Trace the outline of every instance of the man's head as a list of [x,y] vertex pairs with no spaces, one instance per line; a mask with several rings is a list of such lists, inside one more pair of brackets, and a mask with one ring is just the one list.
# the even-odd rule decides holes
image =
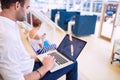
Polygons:
[[4,11],[11,11],[11,13],[7,13],[7,14],[11,14],[11,15],[14,19],[16,21],[24,21],[27,13],[27,9],[29,8],[29,4],[30,0],[1,0],[1,7],[3,11],[4,14]]

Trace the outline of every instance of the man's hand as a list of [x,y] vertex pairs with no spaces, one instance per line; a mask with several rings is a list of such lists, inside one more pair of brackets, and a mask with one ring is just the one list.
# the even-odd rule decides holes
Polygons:
[[43,60],[42,62],[44,67],[45,67],[48,71],[52,69],[54,65],[56,60],[53,56],[47,55]]

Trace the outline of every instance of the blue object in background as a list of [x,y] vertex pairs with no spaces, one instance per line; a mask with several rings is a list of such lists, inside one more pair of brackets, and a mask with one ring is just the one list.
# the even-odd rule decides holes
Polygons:
[[107,16],[112,17],[113,13],[113,11],[108,11],[107,14]]
[[50,45],[49,41],[45,40],[44,43],[44,47],[49,46]]

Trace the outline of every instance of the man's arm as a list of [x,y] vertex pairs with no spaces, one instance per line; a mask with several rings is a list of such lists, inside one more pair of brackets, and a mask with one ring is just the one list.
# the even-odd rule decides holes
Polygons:
[[35,71],[24,76],[25,78],[25,80],[38,80],[42,78],[48,71],[52,69],[55,63],[55,58],[51,56],[50,57],[49,55],[45,57],[42,62],[43,64],[43,66],[38,69],[36,70],[38,71]]

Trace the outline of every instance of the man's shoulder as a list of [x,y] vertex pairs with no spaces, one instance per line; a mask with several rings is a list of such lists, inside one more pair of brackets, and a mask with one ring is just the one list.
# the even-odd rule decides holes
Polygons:
[[5,27],[3,26],[8,25],[8,22],[4,17],[0,16],[0,28]]

